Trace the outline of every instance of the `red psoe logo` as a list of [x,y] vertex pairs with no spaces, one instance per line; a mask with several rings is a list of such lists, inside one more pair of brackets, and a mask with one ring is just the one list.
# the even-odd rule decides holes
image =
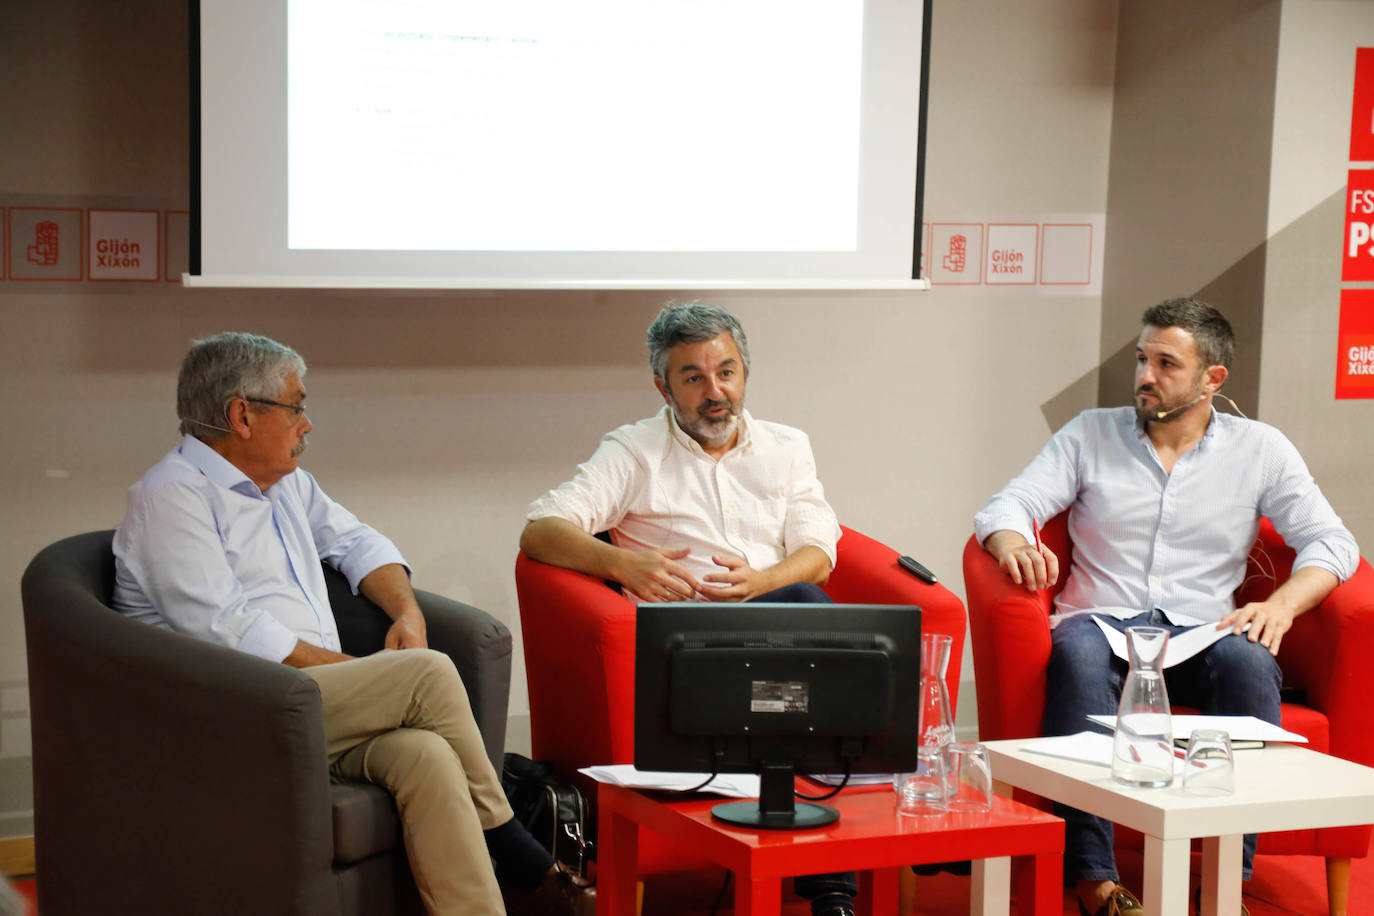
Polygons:
[[967,237],[961,234],[957,234],[950,237],[948,253],[943,257],[942,262],[945,270],[955,273],[961,273],[965,270],[967,255]]
[[60,239],[59,226],[56,222],[48,221],[40,221],[35,224],[35,244],[27,246],[26,255],[26,260],[37,265],[48,267],[55,266],[58,262],[60,249]]

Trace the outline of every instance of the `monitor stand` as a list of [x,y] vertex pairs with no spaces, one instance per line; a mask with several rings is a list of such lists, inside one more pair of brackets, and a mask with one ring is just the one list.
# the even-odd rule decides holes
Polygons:
[[757,829],[813,829],[829,825],[840,819],[838,810],[830,806],[803,802],[797,803],[794,797],[795,771],[791,761],[764,763],[761,774],[761,793],[758,801],[743,801],[719,804],[712,808],[712,818],[731,825]]

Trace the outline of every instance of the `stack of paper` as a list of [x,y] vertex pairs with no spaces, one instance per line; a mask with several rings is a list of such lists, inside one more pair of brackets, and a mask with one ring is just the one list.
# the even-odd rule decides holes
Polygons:
[[[1270,741],[1290,743],[1307,743],[1307,738],[1251,716],[1173,715],[1171,719],[1174,737],[1185,741],[1194,729],[1209,728],[1227,732],[1233,741]],[[1071,735],[1047,737],[1029,740],[1020,745],[1020,749],[1029,752],[1105,766],[1112,765],[1113,735],[1099,732],[1085,731]],[[1111,728],[1115,726],[1116,717],[1108,715],[1090,715],[1088,719]],[[1176,773],[1183,763],[1179,758],[1175,763]],[[1175,757],[1182,758],[1181,750]]]
[[[583,768],[578,771],[599,782],[633,788],[681,791],[699,786],[709,774],[695,773],[639,771],[631,765],[602,765]],[[697,790],[733,798],[756,798],[760,793],[760,779],[757,775],[743,774],[717,774],[711,782]]]
[[1113,735],[1085,731],[1073,735],[1049,737],[1031,740],[1021,745],[1021,750],[1078,761],[1108,766],[1112,764],[1113,744]]
[[[1252,716],[1184,715],[1172,715],[1173,739],[1187,740],[1194,729],[1214,729],[1227,732],[1233,742],[1244,741],[1270,741],[1284,743],[1308,743],[1308,739],[1300,734],[1288,731]],[[1089,715],[1089,720],[1113,729],[1116,723],[1116,715]]]

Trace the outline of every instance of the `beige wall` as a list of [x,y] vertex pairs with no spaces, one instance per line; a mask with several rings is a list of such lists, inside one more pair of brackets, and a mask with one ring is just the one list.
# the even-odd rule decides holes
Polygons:
[[[642,333],[664,296],[644,293],[355,293],[101,289],[89,284],[72,291],[0,290],[5,333],[0,336],[0,508],[0,683],[7,710],[0,760],[26,756],[25,667],[17,582],[36,550],[64,535],[119,523],[125,487],[174,443],[173,372],[190,338],[226,328],[251,329],[290,342],[309,360],[313,433],[306,463],[335,497],[394,537],[416,568],[416,584],[483,606],[519,630],[511,569],[523,508],[533,496],[566,477],[607,428],[644,416],[658,406],[644,361]],[[755,354],[748,401],[756,415],[801,426],[811,432],[822,478],[843,521],[921,559],[961,596],[960,555],[976,507],[1039,449],[1052,423],[1094,402],[1103,310],[1095,297],[940,289],[922,293],[733,293],[710,298],[739,312]],[[1100,0],[1041,0],[1032,4],[969,0],[936,3],[926,217],[944,221],[1106,210],[1116,25],[1115,7]],[[0,38],[8,78],[0,89],[0,117],[12,138],[0,147],[0,193],[183,204],[186,178],[184,2],[139,0],[112,6],[92,0],[21,4]],[[516,747],[528,708],[519,664],[510,702]],[[975,720],[970,666],[958,717],[966,732]]]
[[1103,404],[1124,404],[1131,391],[1134,346],[1143,309],[1168,297],[1197,294],[1221,309],[1231,321],[1241,342],[1226,390],[1249,416],[1256,412],[1263,306],[1263,246],[1266,236],[1272,101],[1280,16],[1278,2],[1223,0],[1200,4],[1184,0],[1161,0],[1147,4],[1123,3],[1116,78],[1116,113],[1113,121],[1101,354],[1100,396]]
[[1357,0],[1285,0],[1278,57],[1265,288],[1265,317],[1259,416],[1283,430],[1301,450],[1320,485],[1356,537],[1366,557],[1374,555],[1374,489],[1370,485],[1370,455],[1374,450],[1374,400],[1334,400],[1333,395],[1337,354],[1337,327],[1355,48],[1374,46],[1374,4]]

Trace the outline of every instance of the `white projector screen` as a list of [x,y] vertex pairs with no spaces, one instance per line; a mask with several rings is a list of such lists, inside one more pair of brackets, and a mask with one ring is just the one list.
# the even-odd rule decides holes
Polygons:
[[198,132],[193,129],[193,217],[190,285],[467,288],[913,288],[919,204],[924,3],[917,0],[233,0],[200,0],[192,52],[199,57]]

